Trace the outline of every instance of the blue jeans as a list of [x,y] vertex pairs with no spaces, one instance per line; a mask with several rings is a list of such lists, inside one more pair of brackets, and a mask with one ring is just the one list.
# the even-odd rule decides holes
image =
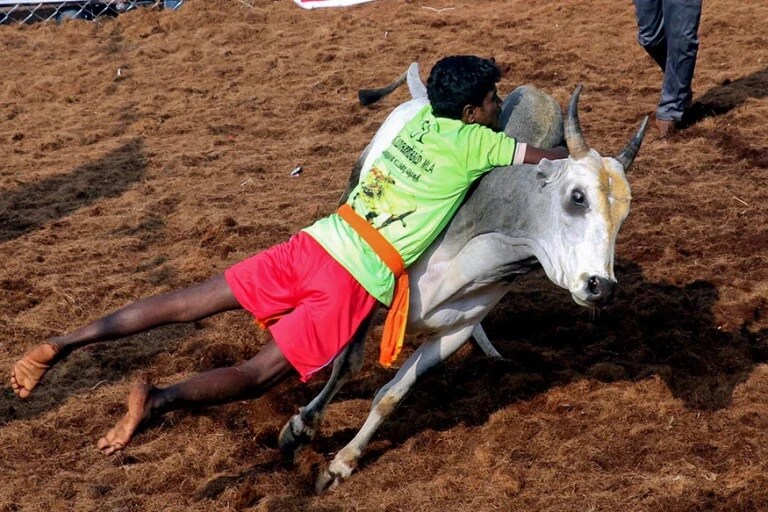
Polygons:
[[657,119],[680,121],[686,108],[690,105],[692,97],[691,87],[699,44],[698,31],[703,0],[634,0],[638,27],[638,42],[662,69],[664,76],[659,104],[656,113]]

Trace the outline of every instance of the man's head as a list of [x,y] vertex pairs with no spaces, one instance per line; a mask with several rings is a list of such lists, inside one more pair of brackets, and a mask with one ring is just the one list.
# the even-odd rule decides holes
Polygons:
[[496,92],[496,83],[501,79],[501,72],[492,59],[485,59],[474,56],[449,56],[438,61],[432,69],[427,82],[427,92],[435,116],[461,120],[467,123],[477,123],[491,128],[498,129],[501,102]]

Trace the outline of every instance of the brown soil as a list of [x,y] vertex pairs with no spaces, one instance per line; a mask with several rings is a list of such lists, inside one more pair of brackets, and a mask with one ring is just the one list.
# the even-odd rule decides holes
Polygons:
[[[341,391],[310,451],[294,466],[281,462],[275,439],[283,422],[319,390],[327,373],[305,385],[290,381],[258,401],[168,415],[140,434],[121,456],[104,457],[94,443],[120,416],[132,382],[141,374],[161,385],[251,356],[265,340],[246,314],[231,313],[189,326],[174,326],[80,351],[54,369],[29,402],[19,402],[7,386],[0,395],[0,511],[86,510],[433,511],[768,511],[768,44],[768,3],[721,0],[704,3],[695,87],[698,116],[677,140],[662,143],[651,129],[632,171],[633,210],[620,235],[616,267],[621,289],[617,302],[597,316],[589,315],[540,273],[525,277],[484,323],[507,363],[492,362],[470,346],[428,377],[384,426],[364,454],[359,472],[328,496],[313,496],[315,470],[349,441],[365,417],[373,394],[393,373],[376,366],[373,341],[363,373]],[[502,93],[525,81],[541,87],[563,104],[576,84],[584,83],[580,119],[589,143],[606,154],[619,152],[644,114],[654,111],[662,76],[637,43],[631,1],[384,0],[346,9],[305,12],[288,0],[191,0],[179,12],[136,11],[113,20],[1,28],[0,139],[4,163],[0,167],[0,365],[5,373],[28,348],[138,298],[198,282],[244,257],[280,241],[334,207],[356,158],[392,106],[408,97],[405,89],[370,109],[356,103],[357,88],[385,85],[416,59],[424,74],[441,55],[461,53],[492,55],[505,67]],[[299,178],[288,176],[297,164],[305,169]]]

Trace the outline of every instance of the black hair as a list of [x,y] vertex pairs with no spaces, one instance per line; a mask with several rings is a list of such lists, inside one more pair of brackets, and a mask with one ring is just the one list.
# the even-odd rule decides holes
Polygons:
[[463,110],[466,105],[480,106],[489,92],[493,90],[496,83],[501,79],[501,71],[493,59],[486,59],[474,56],[449,56],[438,61],[431,70],[427,83],[427,93],[435,116],[457,119],[461,119]]

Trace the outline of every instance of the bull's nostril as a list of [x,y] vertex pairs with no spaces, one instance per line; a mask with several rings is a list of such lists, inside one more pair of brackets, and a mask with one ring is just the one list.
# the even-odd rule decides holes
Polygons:
[[601,284],[600,279],[596,276],[591,276],[588,280],[588,289],[591,294],[595,295],[599,295],[601,292]]
[[593,305],[602,306],[608,304],[612,300],[616,286],[616,281],[595,275],[588,278],[586,287],[589,295],[587,300]]

